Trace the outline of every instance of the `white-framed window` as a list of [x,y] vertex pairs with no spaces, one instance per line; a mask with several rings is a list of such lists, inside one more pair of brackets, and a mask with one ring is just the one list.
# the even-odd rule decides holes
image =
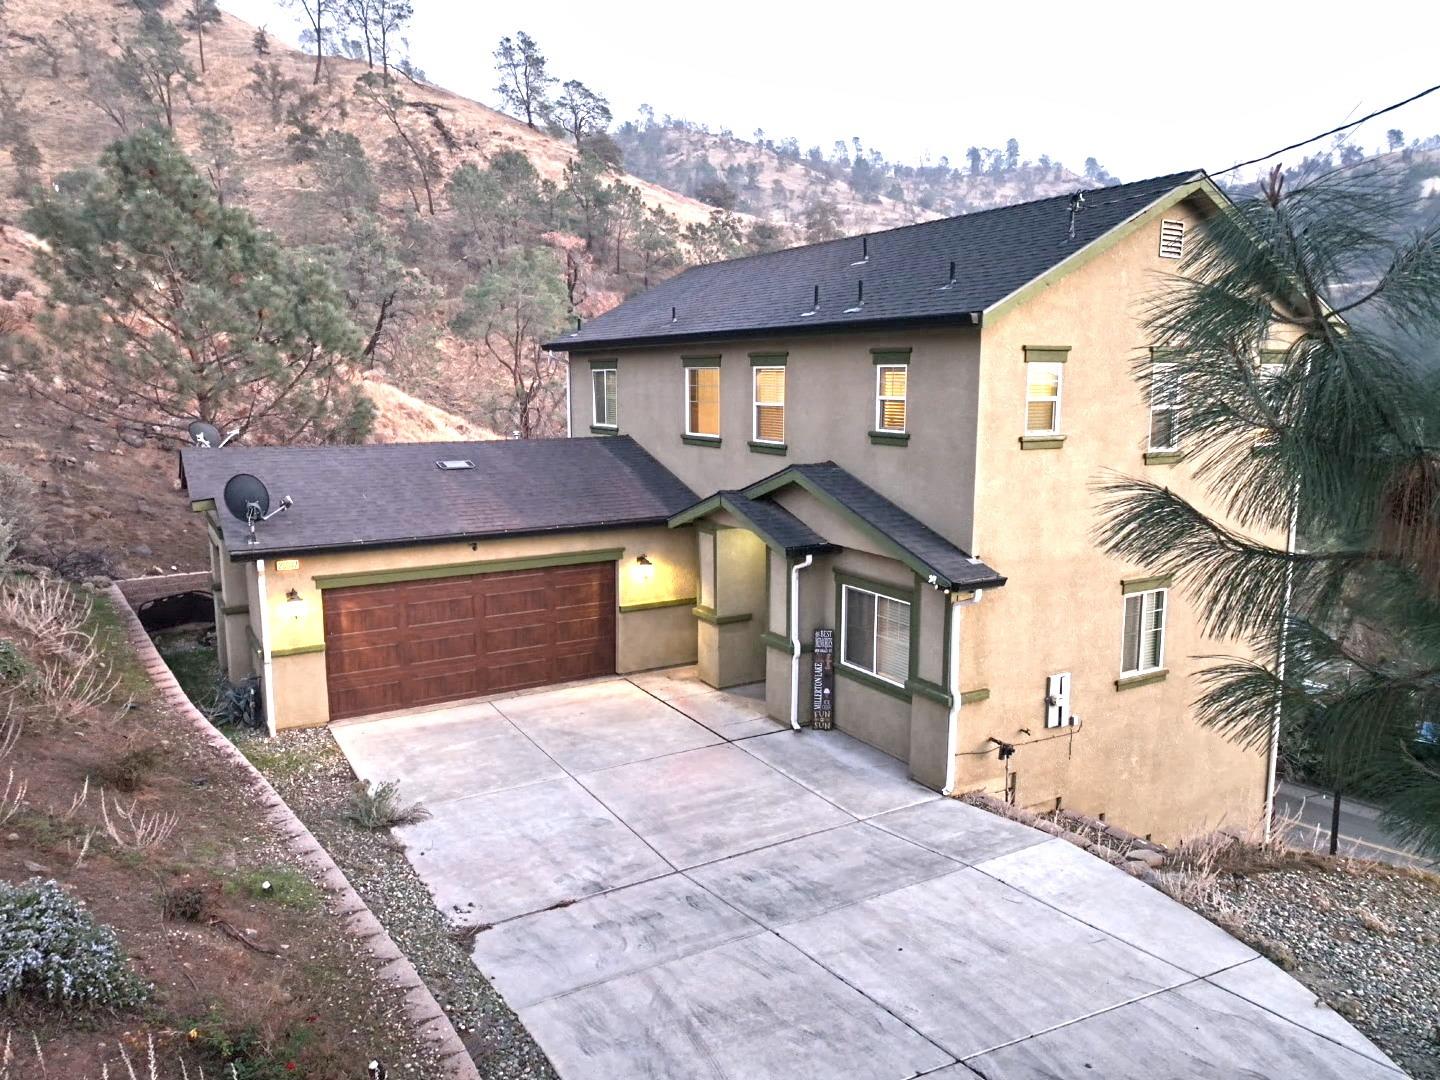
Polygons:
[[1124,598],[1121,676],[1145,674],[1163,668],[1168,588],[1160,588],[1140,592],[1128,593]]
[[911,603],[845,583],[841,595],[841,663],[850,668],[903,687],[909,672]]
[[618,377],[616,368],[596,368],[591,370],[592,380],[592,426],[612,428],[617,427],[618,403]]
[[1026,362],[1025,435],[1052,435],[1060,433],[1064,364],[1052,362]]
[[753,440],[760,443],[781,444],[785,443],[785,382],[786,368],[782,366],[757,366],[752,368],[753,390]]
[[1180,376],[1178,366],[1172,362],[1153,362],[1151,368],[1151,374],[1149,386],[1150,406],[1150,420],[1148,442],[1148,449],[1152,451],[1172,451],[1178,448],[1179,440]]
[[720,434],[720,368],[716,366],[692,366],[685,369],[686,392],[686,408],[685,431],[686,435],[718,438]]
[[883,364],[876,366],[876,413],[875,430],[882,432],[906,433],[907,420],[908,366]]

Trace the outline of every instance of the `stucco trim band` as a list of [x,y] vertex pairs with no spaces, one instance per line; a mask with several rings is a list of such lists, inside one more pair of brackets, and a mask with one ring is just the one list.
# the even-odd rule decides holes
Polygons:
[[624,554],[623,547],[585,551],[565,552],[535,556],[420,567],[401,568],[348,574],[323,575],[313,578],[315,586],[319,590],[450,577],[612,561],[618,561]]
[[711,625],[721,626],[749,621],[754,617],[750,612],[725,615],[718,615],[713,608],[702,606],[694,606],[691,613],[701,621]]
[[674,607],[687,606],[693,606],[697,603],[695,596],[627,605],[619,605],[618,609],[619,613],[623,614]]

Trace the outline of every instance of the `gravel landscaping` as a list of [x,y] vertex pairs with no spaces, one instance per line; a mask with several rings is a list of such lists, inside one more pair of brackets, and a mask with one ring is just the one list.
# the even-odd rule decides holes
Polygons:
[[471,962],[468,945],[474,934],[449,921],[435,906],[430,892],[410,866],[399,843],[386,831],[364,831],[344,819],[343,813],[357,780],[327,729],[311,729],[268,738],[255,734],[229,734],[239,747],[266,776],[295,813],[323,845],[398,946],[406,954],[466,1044],[481,1076],[489,1080],[537,1080],[557,1077],[553,1068],[510,1008]]
[[1440,1080],[1440,893],[1440,877],[1373,864],[1297,856],[1292,865],[1235,874],[1220,874],[1202,898],[1189,900],[1194,907],[1261,950],[1313,990],[1419,1080]]

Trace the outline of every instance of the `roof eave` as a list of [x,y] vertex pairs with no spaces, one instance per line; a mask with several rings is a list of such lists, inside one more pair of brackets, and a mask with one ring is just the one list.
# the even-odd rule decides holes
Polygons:
[[978,311],[967,311],[946,315],[930,315],[867,320],[851,320],[720,330],[715,331],[594,339],[582,341],[555,341],[542,345],[548,351],[574,354],[628,348],[674,346],[732,340],[755,339],[873,330],[900,327],[904,328],[971,326],[981,325],[982,313]]

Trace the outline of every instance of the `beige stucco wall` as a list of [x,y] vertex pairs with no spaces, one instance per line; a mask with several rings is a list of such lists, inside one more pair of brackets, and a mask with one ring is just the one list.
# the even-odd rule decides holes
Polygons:
[[[957,774],[960,787],[1004,791],[1005,771],[987,737],[1013,742],[1017,803],[1042,809],[1063,804],[1162,839],[1224,824],[1253,825],[1262,811],[1266,765],[1263,753],[1243,750],[1196,723],[1189,705],[1197,693],[1198,654],[1243,652],[1240,644],[1206,639],[1183,592],[1171,588],[1165,654],[1169,677],[1150,685],[1118,690],[1123,615],[1121,579],[1145,576],[1146,568],[1126,565],[1102,555],[1089,536],[1099,517],[1092,485],[1108,469],[1162,483],[1193,497],[1200,493],[1187,465],[1147,465],[1148,407],[1130,367],[1148,346],[1142,327],[1141,301],[1177,263],[1158,258],[1158,218],[984,327],[981,355],[979,446],[974,552],[1010,579],[963,615],[962,688],[989,688],[990,698],[960,710]],[[1070,346],[1063,391],[1063,449],[1022,450],[1026,345]],[[1072,711],[1083,723],[1058,735],[1043,728],[1046,675],[1072,673]],[[1195,212],[1184,205],[1163,215],[1197,225]]]
[[[320,725],[328,721],[328,697],[323,650],[324,636],[322,595],[315,578],[426,567],[477,564],[491,561],[618,549],[623,552],[617,564],[617,670],[622,673],[696,661],[696,632],[690,609],[697,594],[697,547],[692,529],[669,529],[663,526],[579,532],[297,556],[294,569],[280,569],[288,560],[268,560],[265,567],[265,600],[268,607],[275,720],[278,728]],[[653,568],[647,571],[635,561],[641,553],[649,556]],[[301,596],[298,606],[285,601],[291,588]],[[252,613],[258,611],[258,594],[251,605]]]
[[[618,431],[632,436],[701,496],[746,485],[791,463],[833,460],[963,546],[969,541],[971,518],[979,333],[972,328],[910,330],[892,334],[821,335],[576,355],[571,357],[571,430],[576,436],[590,433],[592,400],[590,359],[617,357]],[[786,457],[756,452],[750,449],[752,396],[750,352],[786,351]],[[872,445],[868,435],[875,425],[875,368],[871,348],[910,348],[907,446]],[[721,355],[721,445],[717,447],[685,445],[685,382],[681,355]]]

